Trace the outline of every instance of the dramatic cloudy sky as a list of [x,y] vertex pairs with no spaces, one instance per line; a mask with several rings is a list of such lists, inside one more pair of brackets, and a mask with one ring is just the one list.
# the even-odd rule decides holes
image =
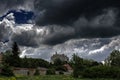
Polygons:
[[67,55],[70,59],[74,52],[75,53],[76,53],[81,57],[89,59],[93,59],[98,61],[102,61],[109,55],[111,51],[115,49],[120,50],[120,1],[118,0],[10,0],[12,1],[6,0],[1,0],[0,3],[0,48],[1,52],[10,49],[13,42],[17,42],[20,47],[21,51],[21,57],[27,56],[30,57],[38,58],[42,58],[46,60],[49,60],[51,56],[52,55],[56,52]]

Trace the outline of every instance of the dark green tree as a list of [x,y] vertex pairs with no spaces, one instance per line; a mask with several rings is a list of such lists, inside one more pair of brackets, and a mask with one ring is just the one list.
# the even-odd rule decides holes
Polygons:
[[19,48],[16,42],[14,42],[12,48],[12,52],[14,56],[19,56],[20,52]]
[[14,42],[12,47],[12,51],[9,50],[5,52],[3,59],[3,62],[10,65],[10,66],[19,67],[21,66],[21,60],[19,56],[20,52],[19,48],[16,42]]
[[40,73],[38,69],[36,69],[34,74],[35,76],[40,75]]
[[98,62],[93,60],[83,59],[83,64],[85,68],[89,68],[90,67],[102,65],[102,64]]
[[78,56],[79,55],[74,54],[72,58],[71,62],[73,66],[74,71],[73,72],[73,77],[77,77],[75,78],[79,77],[79,76],[83,70],[84,68],[83,63],[83,59]]
[[16,67],[20,67],[21,65],[21,60],[19,56],[20,52],[19,48],[16,42],[14,42],[12,48],[12,54],[13,52],[12,59],[13,57],[12,61],[13,63],[11,65]]
[[1,75],[9,77],[10,76],[14,76],[13,70],[12,69],[8,64],[4,64],[2,68]]
[[46,75],[55,75],[55,69],[48,69],[46,73]]
[[46,61],[42,59],[36,59],[24,57],[24,58],[21,59],[21,67],[26,68],[32,68],[43,67],[48,68],[49,66],[49,62]]
[[54,65],[57,66],[58,66],[62,65],[62,61],[58,58],[54,60]]
[[12,54],[13,54],[11,50],[8,50],[4,53],[3,58],[3,62],[1,63],[6,64],[10,64],[8,65],[12,64]]
[[105,60],[106,65],[113,66],[120,67],[120,51],[116,50],[112,51],[112,52],[109,57]]

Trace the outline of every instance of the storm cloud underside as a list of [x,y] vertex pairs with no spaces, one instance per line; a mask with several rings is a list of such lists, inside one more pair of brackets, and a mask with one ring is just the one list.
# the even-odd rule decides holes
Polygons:
[[[21,9],[27,11],[31,11],[34,13],[35,17],[31,24],[25,23],[27,24],[17,24],[15,23],[15,19],[10,19],[6,18],[1,21],[0,26],[0,38],[1,44],[5,44],[3,42],[9,41],[5,43],[8,47],[10,45],[12,41],[16,42],[20,45],[23,52],[21,56],[23,56],[27,55],[31,57],[38,57],[38,54],[40,58],[48,59],[54,52],[58,51],[59,53],[63,53],[69,56],[70,58],[73,53],[77,53],[81,56],[86,58],[90,58],[94,59],[98,61],[102,61],[104,58],[108,56],[112,49],[119,49],[120,45],[119,46],[120,40],[120,23],[119,25],[120,17],[120,13],[119,11],[120,7],[119,5],[120,1],[116,0],[64,0],[31,0],[31,2],[28,0],[14,0],[9,3],[9,0],[4,0],[6,1],[0,1],[0,7],[1,12],[0,15],[6,14],[5,13],[9,10],[13,10],[11,9],[17,10]],[[15,17],[14,14],[11,16]]]

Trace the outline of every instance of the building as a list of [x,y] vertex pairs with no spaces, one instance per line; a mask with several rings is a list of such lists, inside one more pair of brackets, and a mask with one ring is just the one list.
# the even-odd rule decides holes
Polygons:
[[63,74],[72,74],[73,73],[73,69],[69,64],[65,64],[62,66],[66,67],[67,70],[68,71]]
[[[13,69],[13,73],[16,75],[28,76],[30,76],[28,75],[33,76],[36,70],[35,68],[22,68],[14,67]],[[40,67],[36,68],[39,70],[40,75],[46,75],[47,69],[47,68]]]
[[38,68],[40,75],[46,75],[48,69],[47,68],[39,67]]
[[60,59],[62,61],[68,62],[69,60],[69,59],[66,55],[62,54],[57,54],[57,51],[56,54],[55,54],[51,57],[51,61],[53,64],[56,59]]
[[13,69],[13,73],[16,75],[21,75],[25,76],[30,75],[34,75],[35,71],[35,69],[31,68],[20,68],[14,67]]
[[[61,72],[65,75],[71,75],[73,72],[73,68],[68,64],[64,64],[63,66],[67,69],[67,71],[63,71]],[[61,71],[57,71],[55,72],[58,76],[59,75]]]

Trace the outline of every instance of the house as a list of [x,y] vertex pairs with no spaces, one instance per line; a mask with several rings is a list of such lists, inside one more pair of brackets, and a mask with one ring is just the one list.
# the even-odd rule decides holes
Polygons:
[[[28,76],[28,75],[33,76],[36,70],[35,68],[19,68],[15,67],[13,68],[13,72],[15,75],[19,75]],[[47,69],[47,68],[38,67],[37,69],[39,70],[40,75],[46,75]]]
[[20,68],[14,67],[13,69],[13,73],[16,75],[24,75],[25,76],[30,75],[34,75],[35,71],[35,69],[33,68]]
[[66,68],[69,73],[72,73],[73,72],[73,68],[68,64],[67,64],[62,65]]
[[[67,69],[67,71],[63,71],[61,72],[65,75],[71,75],[73,72],[73,68],[68,64],[64,64],[63,66]],[[59,75],[61,71],[57,71],[55,72],[58,76]]]
[[55,54],[51,57],[51,61],[53,64],[56,59],[60,59],[62,61],[68,62],[69,60],[69,59],[66,55],[62,54],[57,54],[57,51],[56,54]]
[[40,75],[46,75],[46,73],[48,69],[46,68],[40,67],[36,68],[39,70]]

